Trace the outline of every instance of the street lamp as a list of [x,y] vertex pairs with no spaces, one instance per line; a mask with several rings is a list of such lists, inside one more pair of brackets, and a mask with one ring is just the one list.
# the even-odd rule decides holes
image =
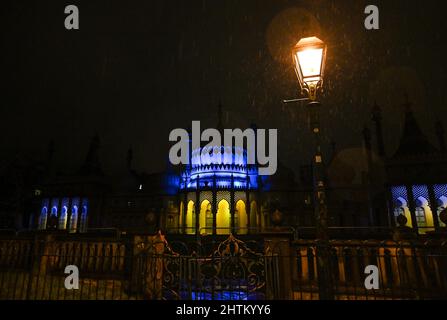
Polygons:
[[301,87],[302,94],[307,94],[311,101],[315,101],[317,92],[322,88],[325,62],[327,48],[323,41],[316,37],[308,37],[300,40],[293,49],[293,58],[295,70]]
[[301,88],[302,94],[307,94],[310,101],[308,105],[310,113],[310,123],[311,129],[315,137],[315,154],[313,159],[315,204],[317,227],[317,239],[328,240],[327,227],[327,211],[325,197],[324,170],[323,165],[320,141],[320,130],[319,111],[320,103],[316,100],[317,92],[322,89],[326,52],[326,44],[316,37],[308,37],[300,40],[293,49],[292,53],[295,69],[299,82]]
[[[319,291],[320,299],[334,299],[331,273],[330,252],[328,242],[329,239],[327,222],[328,218],[326,202],[324,175],[324,166],[322,158],[320,139],[320,126],[319,113],[320,103],[316,100],[318,91],[321,91],[323,83],[323,78],[327,48],[324,42],[316,37],[308,37],[300,40],[293,49],[292,53],[295,69],[301,89],[302,95],[306,94],[309,101],[308,106],[310,113],[310,126],[315,138],[315,152],[313,160],[314,199],[316,226],[317,248],[317,267],[319,283]],[[299,101],[304,99],[297,99],[294,101]]]

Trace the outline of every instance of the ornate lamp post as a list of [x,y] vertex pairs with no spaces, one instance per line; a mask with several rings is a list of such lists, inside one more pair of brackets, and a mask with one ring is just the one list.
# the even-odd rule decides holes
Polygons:
[[328,231],[327,222],[328,218],[325,193],[324,172],[320,141],[320,128],[319,113],[320,103],[316,100],[317,94],[322,88],[326,54],[326,46],[321,40],[316,37],[302,38],[295,46],[292,53],[295,69],[303,95],[307,95],[309,101],[308,106],[310,113],[310,124],[315,140],[315,153],[313,159],[314,198],[317,238],[317,262],[320,299],[333,299],[333,289],[331,273],[330,254],[328,244]]

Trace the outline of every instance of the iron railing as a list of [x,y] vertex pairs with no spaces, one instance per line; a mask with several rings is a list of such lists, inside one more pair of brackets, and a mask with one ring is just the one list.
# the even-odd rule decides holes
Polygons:
[[[0,299],[152,299],[319,299],[320,289],[318,280],[317,263],[319,243],[315,240],[293,240],[293,237],[270,234],[259,237],[245,235],[244,242],[232,236],[209,236],[185,238],[171,234],[169,244],[162,234],[148,236],[144,234],[105,240],[103,236],[97,239],[78,236],[60,237],[49,236],[39,237],[10,236],[0,239]],[[330,253],[326,264],[330,270],[333,295],[335,299],[363,300],[373,299],[447,299],[447,243],[440,240],[423,241],[416,240],[386,241],[370,240],[331,240],[327,244]],[[65,286],[65,268],[69,264],[79,268],[79,290],[68,290]],[[365,268],[369,265],[377,266],[379,273],[379,289],[369,289],[365,288]]]
[[[447,243],[437,242],[399,241],[373,241],[329,241],[330,256],[328,263],[334,285],[332,289],[336,299],[358,300],[373,299],[447,299]],[[292,243],[296,254],[293,264],[293,299],[318,299],[319,295],[317,267],[317,251],[316,241],[299,240]],[[376,266],[378,270],[379,282],[379,289],[368,289],[365,285],[365,270],[366,266]]]

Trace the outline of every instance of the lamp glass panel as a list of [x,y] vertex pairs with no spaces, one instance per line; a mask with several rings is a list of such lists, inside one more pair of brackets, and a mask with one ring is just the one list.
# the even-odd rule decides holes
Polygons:
[[[297,56],[301,71],[304,81],[311,81],[318,80],[321,73],[321,68],[323,53],[323,48],[318,48],[316,49],[306,49],[302,51],[297,52]],[[307,79],[309,78],[315,78],[313,79]]]

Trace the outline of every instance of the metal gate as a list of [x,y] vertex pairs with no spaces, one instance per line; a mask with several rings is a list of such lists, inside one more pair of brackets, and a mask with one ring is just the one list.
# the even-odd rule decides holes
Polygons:
[[279,262],[278,255],[268,252],[258,253],[248,247],[246,243],[230,235],[227,239],[217,244],[216,248],[209,254],[205,254],[200,250],[193,250],[191,254],[179,254],[174,251],[165,240],[153,243],[138,255],[136,259],[137,273],[140,279],[134,279],[141,285],[145,298],[152,299],[224,300],[258,300],[273,299],[279,296]]

